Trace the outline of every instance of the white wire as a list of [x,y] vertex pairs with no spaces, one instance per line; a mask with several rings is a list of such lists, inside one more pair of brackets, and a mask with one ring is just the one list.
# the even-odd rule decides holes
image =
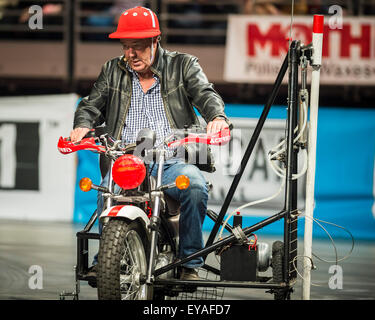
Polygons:
[[[275,173],[279,175],[282,179],[282,182],[278,191],[274,194],[266,198],[247,203],[237,208],[231,213],[229,215],[224,222],[221,228],[219,235],[219,239],[221,239],[223,231],[229,220],[233,215],[245,208],[269,201],[275,198],[280,194],[283,189],[285,184],[286,178],[285,174],[279,174],[275,170]],[[293,179],[297,179],[304,175],[306,173],[307,169],[307,152],[308,151],[304,150],[305,156],[304,166],[301,172],[298,174],[293,175]],[[271,165],[273,168],[273,164],[271,160]]]
[[302,111],[303,109],[303,115],[304,119],[303,123],[302,128],[299,133],[296,137],[294,141],[295,142],[299,141],[298,140],[304,132],[305,129],[307,125],[307,108],[307,103],[306,101],[302,101],[303,106]]
[[[300,278],[304,280],[304,279],[303,275],[301,275],[296,266],[295,262],[298,257],[303,257],[308,258],[311,262],[313,266],[313,261],[310,257],[303,255],[297,255],[292,261],[293,266],[296,272],[300,277]],[[322,286],[321,284],[317,284],[310,281],[311,286],[323,287]]]
[[[319,227],[323,229],[330,239],[334,248],[335,254],[335,259],[334,261],[326,260],[321,258],[317,255],[313,253],[312,254],[314,257],[323,262],[330,263],[335,263],[336,266],[339,262],[344,260],[348,258],[351,254],[354,248],[354,238],[350,231],[347,229],[343,227],[336,224],[311,217],[301,216],[310,219],[314,222],[318,224]],[[347,255],[339,259],[338,258],[337,249],[334,241],[331,235],[330,234],[319,222],[329,224],[342,229],[346,231],[350,236],[352,240],[352,246]],[[309,259],[312,263],[312,265],[314,265],[311,257],[303,255],[298,255],[292,260],[293,266],[299,276],[304,280],[303,274],[302,276],[297,269],[295,264],[295,260],[299,257],[305,257]],[[323,286],[318,284],[310,282],[312,286]]]
[[[335,250],[335,259],[334,261],[326,260],[313,253],[311,254],[318,259],[323,262],[330,263],[335,263],[337,266],[337,263],[342,261],[348,258],[351,254],[354,248],[354,238],[350,231],[347,229],[339,225],[335,224],[334,223],[318,219],[313,217],[301,216],[302,217],[310,219],[314,221],[319,227],[323,229],[330,239]],[[333,238],[331,237],[329,233],[321,224],[322,223],[323,223],[331,225],[342,229],[347,232],[350,236],[352,240],[352,246],[347,255],[339,259],[338,260],[337,250],[336,246],[335,246]]]
[[[302,128],[297,135],[294,140],[294,143],[296,143],[303,133],[307,125],[307,105],[306,101],[302,102],[303,106],[303,110],[302,108],[303,114],[300,116],[303,116],[304,122],[303,120]],[[285,151],[285,143],[285,139],[272,149],[271,150],[271,151],[275,151],[281,147],[282,146],[284,147],[280,149],[280,150],[273,154],[272,153],[271,159],[280,154],[280,153]],[[298,129],[298,125],[293,132],[296,133]]]
[[[305,156],[304,159],[305,159],[304,161],[303,168],[300,173],[294,174],[292,175],[292,179],[294,180],[298,179],[306,173],[307,169],[307,150],[303,148],[303,152]],[[269,158],[268,158],[271,168],[275,173],[277,175],[282,178],[285,178],[285,169],[283,169],[279,167]]]
[[227,217],[222,226],[219,235],[219,239],[221,239],[223,231],[230,218],[239,211],[243,209],[244,208],[251,206],[268,201],[269,201],[278,196],[281,192],[282,191],[285,184],[285,179],[283,179],[279,189],[277,192],[269,197],[251,202],[248,203],[241,206],[237,208]]
[[[295,143],[296,143],[303,133],[307,125],[307,102],[305,101],[302,102],[303,106],[302,110],[303,122],[302,127],[297,136],[295,137],[294,142]],[[284,138],[277,146],[270,150],[272,151],[276,150],[286,143]],[[280,149],[277,153],[273,154],[271,158],[280,153],[286,150],[285,149],[285,148]],[[293,132],[296,133],[298,129],[298,125]]]
[[[273,160],[277,160],[274,158],[276,157],[280,154],[285,151],[285,140],[284,138],[277,146],[270,150],[275,152],[268,157],[268,159],[271,167],[275,173],[277,175],[280,177],[284,177],[285,169],[281,168],[274,163]],[[306,101],[302,101],[303,107],[303,111],[301,115],[302,117],[303,115],[303,122],[302,127],[298,134],[294,139],[294,143],[296,143],[304,132],[305,129],[307,125],[307,105]],[[293,175],[293,179],[297,179],[303,175],[304,175],[307,170],[307,153],[306,149],[302,149],[306,152],[305,154],[306,156],[303,170],[298,174]],[[281,147],[282,147],[279,151],[275,151]],[[295,132],[299,129],[296,127]]]
[[[283,179],[279,189],[276,193],[266,198],[247,203],[237,208],[231,213],[229,215],[224,222],[221,228],[219,235],[219,239],[221,239],[224,229],[227,224],[229,220],[236,212],[240,211],[245,208],[258,204],[272,200],[280,194],[285,184],[285,169],[283,169],[274,164],[271,158],[279,154],[285,150],[285,146],[282,149],[273,154],[268,159],[272,169],[277,175]],[[294,139],[294,143],[297,142],[300,137],[303,133],[306,127],[307,123],[307,106],[306,102],[302,102],[304,107],[301,116],[303,116],[303,123],[302,128]],[[297,174],[292,175],[292,179],[294,180],[299,178],[305,174],[307,170],[307,150],[303,149],[305,155],[305,159],[303,168],[301,172]],[[285,139],[275,146],[272,151],[279,148],[285,144]],[[298,128],[297,126],[293,132],[297,132]]]

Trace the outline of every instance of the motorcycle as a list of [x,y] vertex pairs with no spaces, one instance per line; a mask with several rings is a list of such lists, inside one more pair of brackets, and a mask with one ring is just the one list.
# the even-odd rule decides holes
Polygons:
[[[178,176],[175,182],[167,185],[162,185],[163,166],[169,154],[168,150],[175,150],[174,154],[188,144],[196,143],[219,146],[228,143],[231,137],[229,127],[214,134],[192,132],[186,129],[173,131],[161,144],[155,146],[156,137],[154,132],[146,128],[139,132],[136,144],[123,146],[121,140],[116,140],[107,134],[95,134],[95,129],[78,143],[72,143],[69,138],[59,137],[58,150],[63,154],[69,154],[81,150],[87,150],[104,155],[110,161],[108,185],[104,186],[95,185],[89,178],[82,178],[79,184],[81,190],[86,192],[92,190],[100,191],[104,202],[104,208],[99,217],[102,228],[101,234],[90,235],[90,230],[99,215],[95,212],[83,231],[78,233],[78,260],[76,274],[76,291],[71,294],[78,300],[79,280],[86,280],[98,290],[98,298],[104,300],[113,299],[138,300],[163,299],[167,296],[176,296],[182,290],[179,286],[156,285],[155,279],[179,279],[179,267],[175,267],[155,276],[154,271],[167,267],[176,261],[179,237],[179,203],[163,192],[168,189],[176,187],[182,190],[189,188],[189,176]],[[88,238],[100,239],[96,279],[88,277]],[[151,176],[152,165],[159,164],[156,177]],[[62,293],[62,298],[70,294]]]

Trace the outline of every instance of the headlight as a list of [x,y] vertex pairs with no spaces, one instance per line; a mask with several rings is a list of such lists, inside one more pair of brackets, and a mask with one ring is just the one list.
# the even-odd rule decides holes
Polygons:
[[146,169],[144,164],[142,160],[135,156],[130,154],[126,154],[118,158],[115,162],[112,169],[112,176],[115,183],[122,188],[126,190],[137,188],[141,184],[145,178],[146,174]]

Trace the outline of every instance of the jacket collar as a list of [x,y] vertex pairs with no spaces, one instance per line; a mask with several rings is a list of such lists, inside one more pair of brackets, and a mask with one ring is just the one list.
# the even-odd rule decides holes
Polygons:
[[164,50],[160,45],[158,42],[158,46],[156,52],[155,59],[152,65],[151,66],[151,71],[154,72],[159,78],[161,75],[161,73],[163,65],[163,60]]

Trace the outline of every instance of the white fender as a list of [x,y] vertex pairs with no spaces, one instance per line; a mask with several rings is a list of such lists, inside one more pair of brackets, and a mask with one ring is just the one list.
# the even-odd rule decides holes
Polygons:
[[130,205],[117,205],[112,207],[111,207],[102,212],[99,219],[102,219],[107,217],[114,218],[126,218],[133,221],[139,218],[143,221],[146,227],[149,225],[149,219],[145,212],[138,207]]

